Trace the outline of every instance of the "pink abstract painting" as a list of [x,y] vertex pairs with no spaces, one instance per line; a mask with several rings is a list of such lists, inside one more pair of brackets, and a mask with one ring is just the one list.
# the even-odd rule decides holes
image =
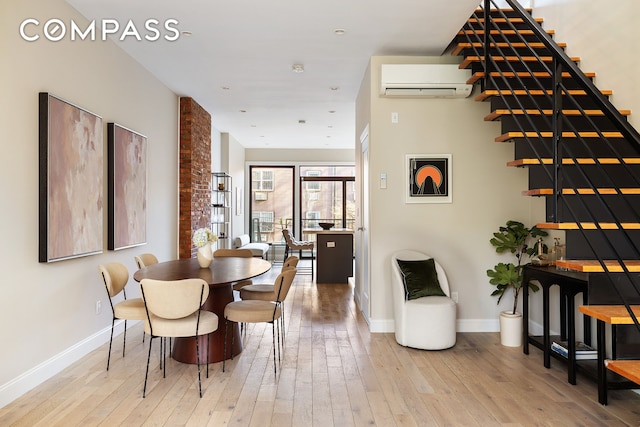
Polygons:
[[109,187],[109,228],[108,249],[115,250],[146,244],[146,203],[147,181],[147,137],[114,123],[108,123]]
[[40,93],[40,235],[39,262],[51,262],[99,253],[103,251],[103,184],[104,174],[103,151],[103,122],[101,117],[58,98],[46,93]]

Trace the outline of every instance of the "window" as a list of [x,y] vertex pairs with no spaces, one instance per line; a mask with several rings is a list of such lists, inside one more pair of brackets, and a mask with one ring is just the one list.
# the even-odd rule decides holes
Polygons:
[[306,214],[306,219],[307,219],[306,223],[306,227],[311,228],[319,227],[318,222],[320,218],[320,212],[318,211],[308,211]]
[[[320,182],[306,182],[306,190],[309,191],[313,191],[317,192],[320,191]],[[321,176],[321,171],[319,170],[307,170],[305,176],[313,177],[317,177]]]
[[283,166],[270,165],[266,166],[250,166],[249,170],[250,182],[250,190],[249,215],[251,219],[249,227],[249,231],[253,240],[268,243],[281,241],[283,237],[282,232],[282,225],[291,224],[294,213],[294,183],[293,179],[295,171],[294,166]]
[[259,229],[260,233],[270,233],[274,231],[274,211],[254,211],[251,218],[259,220]]
[[[301,216],[300,225],[302,229],[315,227],[320,222],[327,222],[334,223],[336,227],[353,229],[355,222],[355,168],[351,165],[322,166],[318,165],[300,165],[300,191],[299,195]],[[305,240],[311,240],[314,235],[308,234],[301,237]]]
[[274,187],[274,175],[273,170],[263,169],[254,169],[252,172],[252,191],[273,191]]

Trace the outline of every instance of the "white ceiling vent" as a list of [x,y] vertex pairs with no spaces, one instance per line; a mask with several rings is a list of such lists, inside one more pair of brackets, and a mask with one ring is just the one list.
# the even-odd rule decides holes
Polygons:
[[380,95],[390,97],[414,97],[437,98],[457,98],[470,96],[474,85],[466,84],[471,76],[471,70],[459,69],[457,64],[382,64],[381,69],[381,78]]

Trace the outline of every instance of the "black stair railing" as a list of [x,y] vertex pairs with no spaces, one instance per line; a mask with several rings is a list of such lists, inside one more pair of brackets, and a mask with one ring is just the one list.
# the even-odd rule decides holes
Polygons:
[[[640,208],[637,197],[625,188],[640,188],[640,177],[629,158],[640,157],[640,135],[606,97],[517,1],[504,0],[522,22],[517,28],[493,0],[484,0],[482,13],[473,15],[478,26],[469,25],[465,35],[474,53],[480,60],[484,71],[483,90],[494,90],[513,119],[511,123],[520,140],[525,141],[529,155],[540,164],[553,191],[551,222],[574,222],[584,241],[603,269],[609,283],[626,307],[640,331],[640,324],[633,314],[628,302],[605,264],[605,260],[616,260],[622,268],[622,273],[640,298],[640,279],[629,271],[622,258],[640,260],[640,250],[632,235],[631,223],[640,223]],[[614,163],[624,183],[623,187],[609,175],[609,169]],[[529,45],[534,42],[543,44],[546,49],[543,55]],[[492,11],[500,19],[500,24],[493,19]],[[565,202],[565,195],[571,198],[571,203]],[[522,26],[528,30],[526,35],[522,34]],[[617,230],[615,239],[610,230]]]

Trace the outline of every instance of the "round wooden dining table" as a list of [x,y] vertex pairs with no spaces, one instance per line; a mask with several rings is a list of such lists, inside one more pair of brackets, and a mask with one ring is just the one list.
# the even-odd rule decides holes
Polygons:
[[[265,273],[271,269],[271,263],[261,258],[221,257],[214,257],[209,268],[201,268],[196,258],[174,260],[155,264],[142,268],[134,273],[134,280],[139,282],[144,279],[167,280],[179,280],[191,278],[201,278],[209,284],[210,293],[202,308],[218,315],[219,321],[218,329],[208,336],[209,345],[208,360],[206,351],[207,335],[199,337],[200,363],[212,363],[222,361],[224,357],[224,339],[225,331],[224,310],[227,304],[234,300],[232,283],[238,281],[252,278]],[[194,338],[174,338],[173,358],[184,363],[197,363],[196,344]],[[237,355],[243,350],[238,325],[234,323],[227,336],[228,354],[231,354],[231,343],[233,342],[233,354]]]

